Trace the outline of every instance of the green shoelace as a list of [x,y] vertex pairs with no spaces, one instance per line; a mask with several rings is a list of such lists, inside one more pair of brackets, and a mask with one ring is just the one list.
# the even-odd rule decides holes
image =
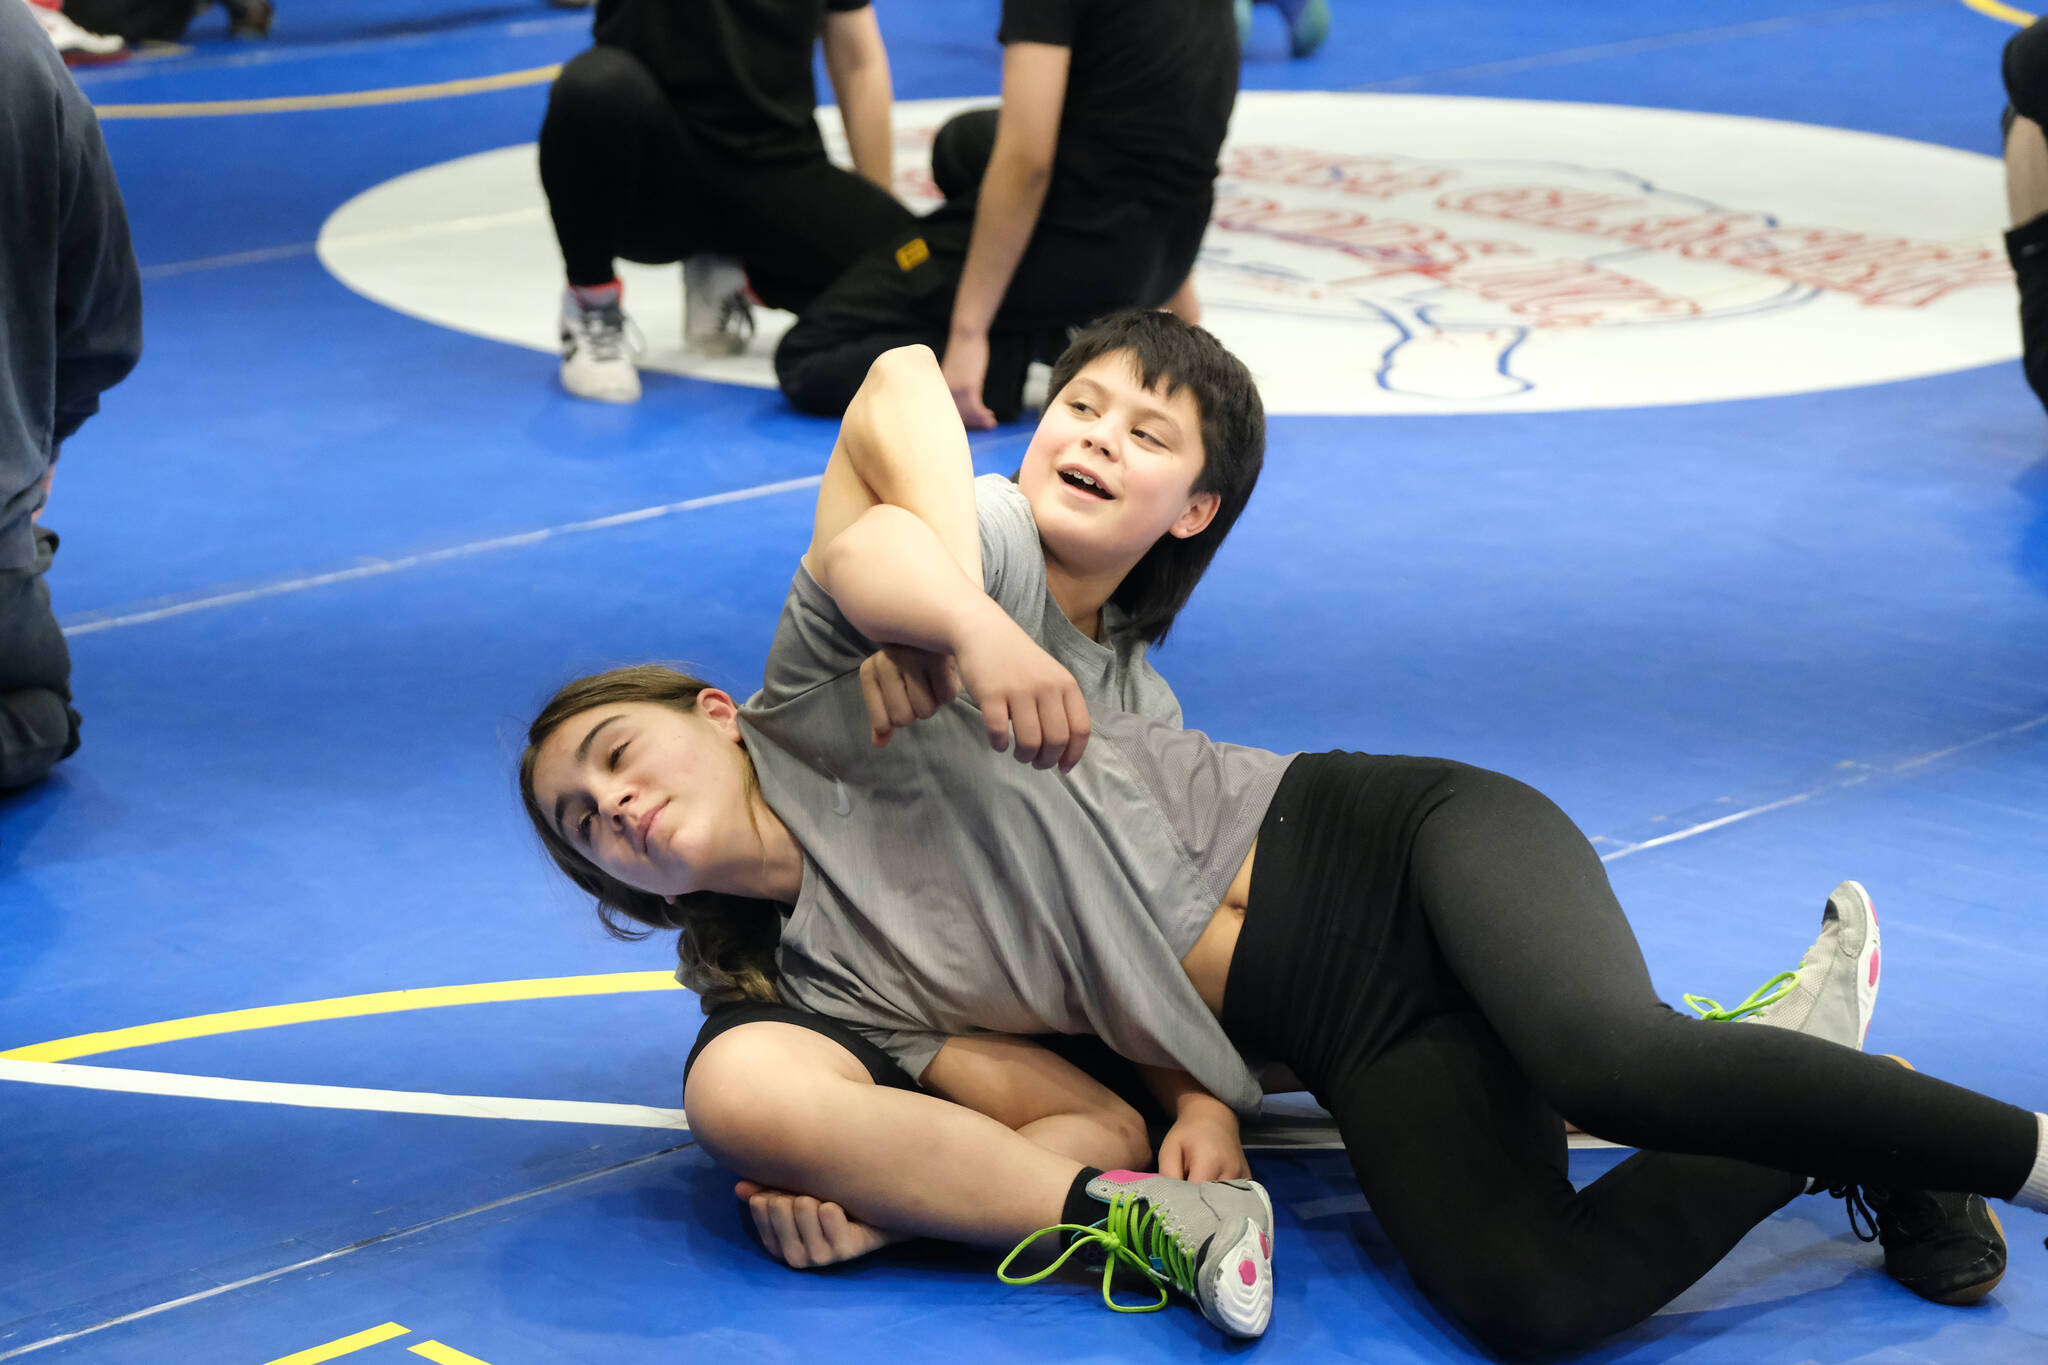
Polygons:
[[1744,1000],[1732,1008],[1723,1008],[1719,1002],[1702,996],[1687,994],[1682,997],[1685,1004],[1696,1012],[1704,1021],[1728,1021],[1739,1020],[1772,1005],[1792,992],[1796,987],[1798,976],[1797,971],[1784,971],[1775,976],[1754,991]]
[[[1105,1305],[1115,1312],[1135,1313],[1158,1311],[1169,1303],[1168,1282],[1194,1297],[1195,1269],[1192,1260],[1147,1200],[1135,1195],[1120,1193],[1112,1198],[1106,1218],[1097,1225],[1056,1224],[1027,1236],[1002,1262],[995,1273],[1002,1282],[1012,1285],[1036,1284],[1054,1273],[1083,1246],[1099,1245],[1110,1253],[1103,1272],[1102,1292]],[[1066,1249],[1047,1267],[1029,1276],[1013,1276],[1007,1272],[1017,1257],[1041,1237],[1062,1231],[1075,1234]],[[1120,1261],[1137,1269],[1158,1292],[1157,1302],[1127,1305],[1114,1301],[1111,1282]]]

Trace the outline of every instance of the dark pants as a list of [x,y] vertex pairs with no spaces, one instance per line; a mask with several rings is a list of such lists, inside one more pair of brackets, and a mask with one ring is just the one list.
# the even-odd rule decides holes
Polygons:
[[[2024,372],[2030,386],[2044,405],[2048,405],[2048,215],[2017,225],[2006,234],[2007,253],[2018,285]],[[2016,113],[2039,123],[2048,124],[2048,23],[2036,22],[2010,39],[2003,54],[2002,73],[2009,104],[2004,116],[2007,133]]]
[[823,152],[756,162],[706,143],[640,60],[621,48],[597,46],[569,61],[553,85],[539,139],[540,168],[570,284],[588,286],[610,282],[617,258],[658,265],[709,251],[739,258],[756,293],[770,306],[798,311],[877,243],[914,221],[914,216],[882,188],[831,163]]
[[[811,305],[779,345],[775,358],[778,380],[791,403],[804,411],[835,416],[843,413],[876,356],[893,347],[923,343],[942,354],[949,334],[952,309],[971,236],[976,199],[994,142],[997,110],[961,113],[942,127],[933,144],[933,175],[947,203],[868,253]],[[1033,359],[1051,361],[1064,348],[1069,330],[1122,307],[1157,307],[1172,297],[1192,268],[1213,205],[1208,194],[1171,207],[1129,202],[1107,204],[1083,223],[1050,213],[1037,225],[990,330],[990,359],[982,400],[1001,421],[1013,420],[1021,410],[1025,369]]]
[[38,559],[30,569],[0,572],[0,790],[16,789],[42,779],[54,764],[79,747],[79,715],[70,708],[70,660],[67,645],[52,611],[44,578],[59,542],[55,533],[40,527],[35,530]]
[[131,42],[154,41],[174,41],[181,38],[194,17],[196,8],[192,0],[68,0],[63,7],[67,16],[91,32],[117,35]]
[[[1661,1003],[1596,854],[1564,814],[1533,789],[1494,773],[1434,760],[1316,754],[1292,765],[1261,828],[1247,917],[1226,987],[1223,1023],[1247,1049],[1289,1064],[1334,1116],[1364,1193],[1422,1292],[1491,1349],[1509,1356],[1577,1350],[1646,1318],[1718,1262],[1753,1226],[1803,1190],[1807,1177],[2011,1197],[2027,1179],[2038,1139],[2031,1113],[1821,1039],[1775,1027],[1690,1020]],[[1603,1137],[1643,1149],[1580,1192],[1568,1180],[1562,1116]]]

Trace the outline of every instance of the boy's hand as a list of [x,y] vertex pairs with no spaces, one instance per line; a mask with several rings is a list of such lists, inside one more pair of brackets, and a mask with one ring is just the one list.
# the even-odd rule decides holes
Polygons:
[[989,613],[955,650],[960,678],[980,707],[991,746],[1001,752],[1015,731],[1015,757],[1042,770],[1056,766],[1065,773],[1080,761],[1090,734],[1090,718],[1079,688],[1071,674],[1047,653],[1026,632],[991,602]]
[[1159,1174],[1193,1182],[1250,1177],[1250,1169],[1243,1151],[1236,1118],[1218,1104],[1220,1115],[1207,1109],[1180,1117],[1161,1140],[1158,1157]]
[[970,430],[990,429],[996,425],[996,418],[981,400],[989,361],[989,342],[986,333],[974,334],[953,333],[949,337],[941,369],[964,426]]
[[770,1255],[795,1269],[816,1268],[847,1261],[909,1238],[909,1234],[897,1233],[865,1224],[851,1217],[836,1203],[765,1187],[744,1179],[735,1185],[735,1195],[747,1201],[757,1232]]
[[862,663],[860,670],[861,684],[876,747],[886,746],[894,730],[928,718],[960,693],[960,675],[951,657],[908,646],[886,645]]
[[44,495],[44,501],[31,515],[31,522],[39,521],[41,515],[46,506],[53,486],[54,474],[54,463],[39,482]]

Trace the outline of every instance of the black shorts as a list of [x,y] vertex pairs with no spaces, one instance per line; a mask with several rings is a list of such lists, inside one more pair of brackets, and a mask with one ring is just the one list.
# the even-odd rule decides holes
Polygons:
[[1285,1063],[1313,1094],[1342,1065],[1374,1057],[1431,1016],[1475,1007],[1442,959],[1411,884],[1409,861],[1417,832],[1427,815],[1454,792],[1461,765],[1445,760],[1337,752],[1299,756],[1286,771],[1260,828],[1246,917],[1227,977],[1221,1019],[1227,1033],[1246,1053]]
[[716,1037],[738,1026],[761,1022],[775,1022],[805,1028],[843,1046],[861,1062],[877,1085],[912,1090],[921,1088],[888,1054],[839,1021],[780,1003],[739,1002],[718,1006],[709,1013],[685,1062],[685,1081],[698,1056]]
[[[803,1028],[840,1044],[863,1065],[877,1085],[910,1090],[923,1089],[893,1058],[851,1028],[837,1020],[781,1003],[741,1002],[716,1007],[707,1017],[685,1062],[685,1077],[705,1047],[723,1033],[749,1023],[772,1022]],[[1166,1117],[1134,1066],[1093,1036],[1039,1035],[1031,1040],[1056,1053],[1130,1103],[1152,1125],[1158,1126]]]

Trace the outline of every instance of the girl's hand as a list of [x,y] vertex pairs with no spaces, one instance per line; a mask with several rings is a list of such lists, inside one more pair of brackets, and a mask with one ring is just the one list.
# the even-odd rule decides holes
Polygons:
[[769,1254],[795,1269],[816,1268],[851,1260],[897,1242],[909,1240],[909,1234],[896,1233],[859,1222],[834,1203],[765,1187],[744,1179],[735,1185],[736,1196],[747,1201],[757,1231]]
[[894,730],[927,718],[959,694],[960,676],[951,657],[908,646],[887,645],[864,661],[860,669],[861,685],[876,747],[885,747]]
[[1073,676],[991,601],[987,617],[959,643],[955,656],[960,678],[980,707],[991,746],[1000,753],[1015,730],[1015,757],[1042,770],[1057,766],[1064,773],[1080,761],[1091,730],[1085,701]]
[[1169,1130],[1160,1143],[1158,1162],[1160,1174],[1193,1182],[1250,1177],[1251,1172],[1240,1142],[1238,1126],[1234,1116],[1224,1109],[1220,1116],[1206,1112],[1182,1117]]

